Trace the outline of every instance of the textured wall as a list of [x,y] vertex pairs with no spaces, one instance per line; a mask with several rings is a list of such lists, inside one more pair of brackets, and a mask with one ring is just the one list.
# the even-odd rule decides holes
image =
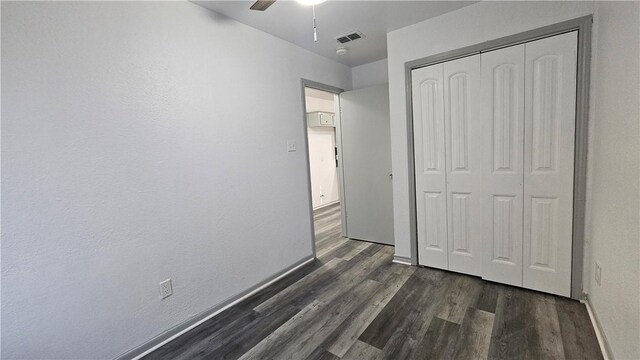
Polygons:
[[[300,148],[305,142],[300,77],[347,89],[351,86],[351,69],[187,2],[2,2],[2,358],[112,358],[238,293],[311,254],[311,239],[305,151],[287,153],[286,140],[295,140]],[[173,278],[174,295],[160,301],[158,282]]]
[[[588,205],[590,211],[587,232],[591,242],[590,260],[585,269],[586,274],[585,281],[592,305],[616,359],[640,359],[640,144],[640,2],[599,2],[597,6],[595,26],[598,35],[593,48],[591,133],[592,141],[590,152],[590,195]],[[600,287],[594,280],[594,262],[599,263],[602,268],[602,278]]]

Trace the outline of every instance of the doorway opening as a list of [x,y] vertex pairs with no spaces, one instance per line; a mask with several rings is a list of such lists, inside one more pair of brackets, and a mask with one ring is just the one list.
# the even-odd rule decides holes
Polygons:
[[310,216],[313,222],[313,251],[318,259],[329,258],[332,254],[345,252],[342,257],[347,258],[373,243],[394,246],[393,231],[392,184],[390,138],[390,121],[387,83],[354,90],[344,91],[303,79],[301,88],[303,104],[306,147],[305,151],[308,156]]
[[304,92],[308,157],[311,188],[311,198],[313,214],[316,256],[320,257],[345,240],[342,235],[345,235],[342,209],[340,165],[339,160],[339,129],[337,128],[339,119],[339,98],[337,93],[331,92],[308,86],[304,86]]

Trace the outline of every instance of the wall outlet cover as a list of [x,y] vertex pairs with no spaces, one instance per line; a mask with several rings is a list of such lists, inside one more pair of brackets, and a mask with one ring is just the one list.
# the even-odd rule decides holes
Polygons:
[[160,285],[161,298],[163,299],[173,294],[171,279],[168,279],[161,282]]
[[293,140],[288,140],[287,143],[287,151],[290,152],[295,152],[297,150],[296,147],[296,142]]

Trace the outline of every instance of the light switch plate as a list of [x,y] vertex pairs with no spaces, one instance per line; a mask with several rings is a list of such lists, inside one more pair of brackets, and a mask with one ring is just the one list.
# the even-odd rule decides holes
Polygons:
[[296,142],[293,140],[288,140],[287,143],[287,152],[296,152]]
[[172,295],[172,286],[171,279],[168,279],[161,282],[160,285],[161,298],[163,299],[171,295]]

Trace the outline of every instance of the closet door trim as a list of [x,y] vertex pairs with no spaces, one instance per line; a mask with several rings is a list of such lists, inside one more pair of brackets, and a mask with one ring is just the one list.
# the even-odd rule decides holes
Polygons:
[[407,129],[407,134],[409,197],[411,260],[412,265],[418,265],[417,221],[416,212],[416,192],[414,158],[412,87],[412,70],[431,65],[515,45],[574,31],[578,31],[577,77],[576,94],[575,164],[574,171],[574,195],[573,200],[574,212],[572,228],[572,265],[571,298],[579,300],[583,297],[584,226],[585,218],[586,184],[588,132],[588,117],[591,49],[591,30],[593,19],[593,14],[520,33],[419,59],[413,60],[405,63],[405,82]]

